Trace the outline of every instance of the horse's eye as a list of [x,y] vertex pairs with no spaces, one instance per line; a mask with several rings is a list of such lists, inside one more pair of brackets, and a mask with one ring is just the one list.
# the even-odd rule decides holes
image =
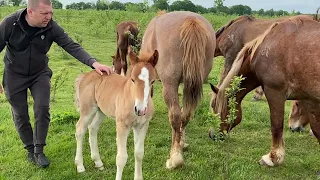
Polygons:
[[135,82],[131,77],[132,82],[134,83]]
[[154,80],[149,84],[153,85],[155,81]]

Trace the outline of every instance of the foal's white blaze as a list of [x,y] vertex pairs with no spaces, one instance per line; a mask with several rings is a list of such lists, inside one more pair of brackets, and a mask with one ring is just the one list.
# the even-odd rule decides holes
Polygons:
[[149,72],[147,68],[145,67],[144,66],[141,70],[141,72],[139,76],[137,77],[141,80],[144,81],[145,86],[144,87],[144,97],[143,102],[142,102],[137,99],[135,101],[135,107],[136,107],[138,111],[145,111],[148,104],[148,98],[150,90],[149,81]]

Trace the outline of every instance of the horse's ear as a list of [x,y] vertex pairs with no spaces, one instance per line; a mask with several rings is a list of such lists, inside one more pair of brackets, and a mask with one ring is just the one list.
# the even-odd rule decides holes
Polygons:
[[138,62],[138,58],[134,52],[131,46],[128,46],[129,57],[130,59],[131,65],[133,65],[137,63]]
[[155,67],[158,61],[159,55],[158,51],[156,50],[155,50],[152,56],[149,60],[149,61],[153,66],[154,67]]
[[111,56],[113,60],[114,58],[115,60],[115,56]]
[[215,86],[213,84],[209,83],[212,90],[215,94],[218,94],[219,89]]

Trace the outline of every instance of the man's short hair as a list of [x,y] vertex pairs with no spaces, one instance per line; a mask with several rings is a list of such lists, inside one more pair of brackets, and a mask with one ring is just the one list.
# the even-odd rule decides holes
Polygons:
[[28,0],[27,7],[33,9],[38,7],[40,3],[42,3],[46,5],[51,5],[51,3],[52,5],[51,0]]

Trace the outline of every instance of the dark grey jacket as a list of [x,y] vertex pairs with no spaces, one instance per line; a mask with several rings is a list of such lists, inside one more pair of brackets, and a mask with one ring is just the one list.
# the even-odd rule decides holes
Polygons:
[[37,32],[34,35],[30,40],[27,34],[19,20],[26,17],[22,17],[23,12],[27,10],[25,9],[16,12],[4,18],[0,25],[0,52],[3,50],[5,46],[7,47],[4,59],[5,67],[14,72],[20,75],[28,76],[35,74],[40,71],[48,67],[48,60],[47,54],[53,42],[55,42],[70,54],[77,59],[83,63],[87,65],[92,67],[92,65],[96,60],[91,56],[78,44],[73,41],[55,21],[51,20],[48,25]]

